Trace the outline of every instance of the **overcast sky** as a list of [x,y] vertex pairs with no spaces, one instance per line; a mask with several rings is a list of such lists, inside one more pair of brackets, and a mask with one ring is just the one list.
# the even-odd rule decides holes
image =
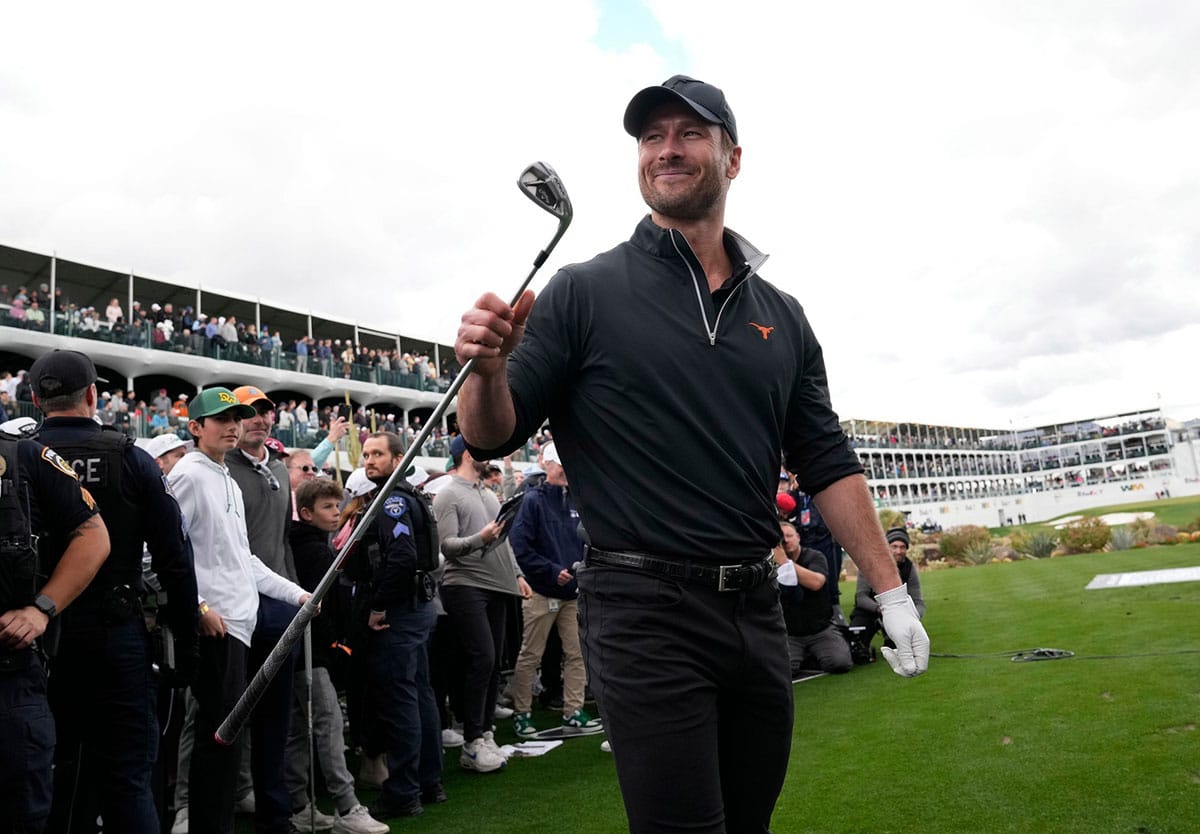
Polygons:
[[835,407],[843,417],[1003,427],[1082,418],[1161,405],[1170,417],[1200,417],[1200,7],[1193,0],[1128,2],[856,2],[563,0],[465,3],[32,3],[6,6],[0,65],[0,242],[150,277],[228,290],[421,338],[452,342],[461,312],[487,289],[510,296],[556,226],[519,194],[514,179],[534,159],[556,166],[576,206],[574,224],[534,284],[539,290],[558,266],[588,258],[627,237],[645,210],[635,185],[635,143],[620,127],[631,94],[680,71],[723,87],[738,119],[744,166],[730,193],[726,222],[772,256],[761,274],[801,300],[824,347]]

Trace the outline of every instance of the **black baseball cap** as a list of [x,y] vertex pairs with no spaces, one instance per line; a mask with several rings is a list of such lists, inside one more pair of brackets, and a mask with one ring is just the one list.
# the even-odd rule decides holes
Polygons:
[[638,138],[647,115],[655,108],[664,103],[671,102],[682,102],[709,123],[721,125],[736,145],[738,141],[736,121],[721,89],[685,75],[674,75],[658,86],[647,87],[636,94],[631,100],[625,112],[623,122],[624,128],[631,136]]
[[57,349],[42,356],[34,362],[29,371],[30,380],[33,391],[39,399],[47,399],[74,393],[95,382],[108,383],[107,379],[99,377],[92,361],[87,355],[78,351]]

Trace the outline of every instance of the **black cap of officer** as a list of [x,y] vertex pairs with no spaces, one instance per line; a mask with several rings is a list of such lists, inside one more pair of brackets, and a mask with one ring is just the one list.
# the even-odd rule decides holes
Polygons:
[[73,393],[82,389],[95,382],[108,383],[106,379],[99,377],[92,361],[87,355],[78,351],[58,349],[43,355],[30,368],[30,381],[33,392],[40,399],[47,399]]

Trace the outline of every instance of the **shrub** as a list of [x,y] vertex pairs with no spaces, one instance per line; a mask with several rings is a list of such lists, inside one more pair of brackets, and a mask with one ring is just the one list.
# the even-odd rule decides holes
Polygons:
[[991,541],[989,531],[985,528],[973,525],[967,525],[951,528],[943,533],[939,541],[939,547],[942,554],[945,558],[961,559],[965,558],[967,548],[973,543],[987,544],[990,548]]
[[1179,529],[1182,531],[1192,533],[1200,533],[1200,517],[1198,517]]
[[1151,519],[1137,519],[1126,527],[1133,534],[1135,543],[1146,543],[1150,542],[1153,529],[1155,525]]
[[1058,543],[1056,536],[1051,531],[1040,530],[1030,533],[1020,531],[1019,535],[1013,535],[1013,546],[1016,551],[1029,557],[1039,559],[1048,558],[1054,551]]
[[1178,532],[1176,528],[1170,525],[1164,524],[1160,524],[1153,527],[1150,532],[1147,540],[1152,544],[1159,544],[1176,543]]
[[1072,523],[1062,530],[1062,543],[1068,553],[1082,553],[1095,552],[1101,550],[1109,543],[1111,536],[1111,529],[1108,524],[1098,517],[1088,517]]
[[903,513],[897,510],[891,509],[880,509],[878,513],[881,525],[885,531],[894,527],[906,528],[906,519]]
[[1136,538],[1132,530],[1125,526],[1112,528],[1111,535],[1111,549],[1114,551],[1121,551],[1128,550],[1134,547],[1136,543]]
[[989,539],[983,540],[976,539],[969,541],[963,551],[962,558],[971,565],[978,565],[985,564],[993,560],[996,554],[994,546]]

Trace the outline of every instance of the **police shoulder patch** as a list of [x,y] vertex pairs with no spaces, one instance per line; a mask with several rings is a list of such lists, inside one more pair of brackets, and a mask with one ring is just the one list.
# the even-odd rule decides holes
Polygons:
[[64,474],[77,481],[78,479],[76,472],[68,462],[47,446],[42,449],[41,458],[50,464]]
[[406,502],[404,497],[399,495],[390,495],[385,501],[383,511],[390,518],[398,519],[403,516],[406,509]]

